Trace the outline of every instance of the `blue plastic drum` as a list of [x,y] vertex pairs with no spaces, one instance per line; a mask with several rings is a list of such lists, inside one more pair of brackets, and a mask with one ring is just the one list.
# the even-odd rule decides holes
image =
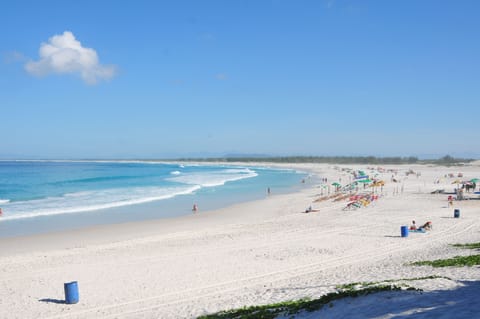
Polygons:
[[78,284],[75,280],[74,282],[66,283],[64,284],[65,298],[65,303],[68,304],[75,304],[79,302]]
[[454,218],[459,218],[460,216],[460,209],[454,209]]
[[409,226],[401,226],[401,237],[408,237],[409,232],[408,227]]

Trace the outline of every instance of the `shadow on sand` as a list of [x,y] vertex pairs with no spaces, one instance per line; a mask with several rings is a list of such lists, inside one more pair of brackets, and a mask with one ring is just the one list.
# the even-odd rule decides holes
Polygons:
[[389,318],[393,319],[408,318],[422,319],[433,318],[455,318],[459,319],[474,318],[479,318],[480,310],[480,281],[460,281],[461,286],[455,289],[448,290],[438,290],[427,292],[408,291],[379,293],[363,297],[342,299],[329,309],[324,308],[322,313],[347,318],[351,316],[359,319],[364,318]]
[[65,300],[54,299],[50,298],[46,298],[42,299],[39,299],[40,302],[51,303],[60,304],[64,304],[66,303]]

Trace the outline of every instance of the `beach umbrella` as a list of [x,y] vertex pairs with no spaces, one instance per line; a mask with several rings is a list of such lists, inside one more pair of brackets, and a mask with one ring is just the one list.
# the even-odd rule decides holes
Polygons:
[[332,183],[332,186],[340,187],[342,185],[337,182],[333,182],[335,183]]
[[458,184],[462,182],[460,180],[456,180],[451,183],[453,184]]
[[470,182],[475,183],[477,183],[480,179],[476,178],[474,178],[470,180]]
[[375,181],[374,186],[384,186],[385,184],[386,183],[382,180],[376,182]]
[[356,182],[361,183],[370,183],[373,181],[369,179],[362,179],[364,180],[359,180]]
[[368,176],[366,175],[361,175],[363,176],[359,176],[355,178],[355,180],[368,179]]

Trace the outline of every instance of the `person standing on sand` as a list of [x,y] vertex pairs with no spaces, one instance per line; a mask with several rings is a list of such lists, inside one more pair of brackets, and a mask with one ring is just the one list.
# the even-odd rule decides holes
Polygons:
[[268,187],[267,190],[267,195],[270,195],[271,193],[270,187]]

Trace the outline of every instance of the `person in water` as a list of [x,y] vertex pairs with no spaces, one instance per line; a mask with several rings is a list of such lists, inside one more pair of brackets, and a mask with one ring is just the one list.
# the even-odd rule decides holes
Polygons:
[[197,212],[198,211],[198,207],[197,204],[194,204],[192,210],[192,211]]

